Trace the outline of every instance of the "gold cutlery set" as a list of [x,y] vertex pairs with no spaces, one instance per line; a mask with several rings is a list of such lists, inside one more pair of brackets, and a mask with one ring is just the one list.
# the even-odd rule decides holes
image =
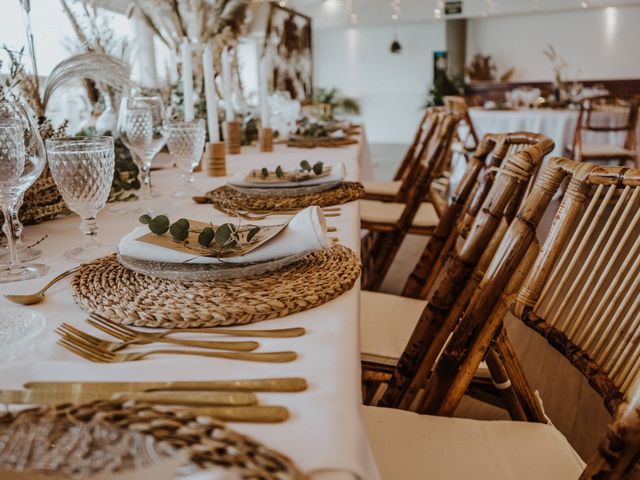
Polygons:
[[178,405],[186,407],[191,412],[212,416],[224,421],[271,423],[286,421],[289,416],[288,410],[281,406],[259,405],[255,392],[272,392],[291,393],[305,391],[308,383],[302,378],[282,378],[235,380],[158,382],[30,382],[24,385],[25,390],[0,390],[0,402],[8,404],[37,404],[54,405],[64,403],[80,403],[103,400],[135,401],[160,405]]

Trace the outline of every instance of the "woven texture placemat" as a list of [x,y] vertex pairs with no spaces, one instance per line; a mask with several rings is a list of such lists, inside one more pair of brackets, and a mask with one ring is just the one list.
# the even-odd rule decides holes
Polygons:
[[[166,444],[185,453],[187,463],[202,469],[220,467],[231,471],[243,479],[264,480],[280,479],[285,480],[302,478],[301,472],[289,458],[253,439],[228,428],[221,421],[199,415],[196,410],[174,407],[158,407],[130,402],[100,401],[76,406],[64,405],[26,410],[18,413],[0,413],[0,438],[19,424],[23,432],[28,424],[33,424],[32,430],[39,431],[41,435],[36,445],[40,456],[44,455],[43,448],[49,445],[55,449],[55,438],[42,438],[43,432],[49,431],[49,436],[59,437],[74,426],[91,424],[108,426],[123,431],[130,431],[151,436],[154,441]],[[34,448],[33,438],[23,434],[25,445],[19,450],[25,454],[26,449]],[[90,456],[95,445],[76,445],[75,448],[88,448],[82,453],[86,457]],[[10,457],[0,459],[0,467],[6,463],[10,466]],[[13,444],[7,446],[14,451],[20,446]],[[73,454],[68,461],[74,462]],[[42,462],[42,457],[33,460]],[[38,424],[46,428],[37,429]]]
[[209,282],[181,282],[151,277],[128,269],[118,263],[115,256],[108,256],[83,265],[72,281],[73,294],[80,306],[86,310],[104,315],[113,320],[138,326],[172,328],[188,328],[243,324],[282,317],[319,306],[349,290],[360,276],[360,261],[357,255],[347,247],[335,245],[330,248],[311,252],[300,260],[279,270],[249,277]]
[[289,137],[286,143],[288,147],[301,148],[334,148],[357,144],[359,140],[349,137],[344,138],[322,137],[305,137],[296,136],[292,137]]
[[225,185],[207,193],[205,197],[208,202],[213,204],[216,209],[223,211],[237,211],[241,210],[253,212],[276,211],[288,211],[301,209],[311,206],[317,206],[324,207],[343,204],[363,198],[365,193],[361,183],[345,181],[336,187],[328,190],[311,194],[298,196],[266,196],[250,195],[233,189]]

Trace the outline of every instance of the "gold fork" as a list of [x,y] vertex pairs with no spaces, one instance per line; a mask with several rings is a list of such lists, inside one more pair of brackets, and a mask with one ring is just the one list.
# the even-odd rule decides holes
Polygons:
[[[134,344],[149,344],[157,340],[151,339],[133,337],[120,339],[124,341],[118,342],[114,342],[102,339],[89,334],[69,324],[63,323],[56,329],[57,333],[77,336],[92,344],[104,350],[115,352]],[[164,339],[159,341],[202,348],[238,351],[252,351],[259,347],[258,342],[248,341],[237,342],[227,341],[218,342],[216,341],[206,341],[171,339]],[[89,322],[100,330],[108,334],[112,334],[100,325]],[[111,335],[119,339],[118,335]]]
[[293,361],[297,358],[297,354],[291,351],[271,352],[218,352],[172,349],[159,349],[142,352],[120,353],[111,352],[101,349],[77,336],[61,333],[61,338],[58,343],[65,348],[74,353],[90,361],[101,363],[114,363],[141,360],[147,356],[159,354],[171,354],[200,356],[216,358],[275,363],[280,363]]
[[227,328],[202,328],[180,329],[173,329],[157,332],[141,332],[121,323],[115,322],[97,313],[92,313],[90,318],[104,325],[115,327],[133,335],[143,335],[151,337],[156,341],[160,338],[166,337],[174,333],[204,333],[228,335],[242,337],[283,338],[290,338],[304,335],[306,331],[303,327],[297,327],[278,329],[252,330],[243,330]]
[[[251,211],[247,210],[243,211],[227,208],[229,209],[219,208],[214,205],[214,209],[229,216],[236,216],[249,221],[258,221],[263,220],[271,216],[286,215],[294,215],[301,210],[298,209],[274,211],[266,210],[259,210]],[[326,207],[322,209],[325,217],[336,217],[340,216],[340,207]]]

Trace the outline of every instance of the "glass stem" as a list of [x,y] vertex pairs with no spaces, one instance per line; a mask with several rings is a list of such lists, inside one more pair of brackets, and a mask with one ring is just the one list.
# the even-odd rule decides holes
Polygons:
[[97,237],[97,226],[96,222],[95,217],[90,217],[86,218],[81,218],[80,229],[83,234],[83,238],[82,249],[86,250],[97,247],[99,244]]
[[20,262],[18,258],[15,237],[15,227],[13,221],[13,216],[15,212],[15,208],[4,205],[0,208],[4,217],[3,231],[6,237],[10,253],[10,272],[15,273],[20,271]]
[[148,199],[152,198],[152,188],[150,174],[150,164],[144,161],[141,170],[142,181],[144,185],[143,189],[146,191],[144,195]]
[[16,204],[15,210],[12,218],[14,227],[14,231],[16,246],[18,248],[20,248],[22,244],[21,236],[23,231],[23,226],[19,219],[19,211],[23,203],[24,198],[21,194]]

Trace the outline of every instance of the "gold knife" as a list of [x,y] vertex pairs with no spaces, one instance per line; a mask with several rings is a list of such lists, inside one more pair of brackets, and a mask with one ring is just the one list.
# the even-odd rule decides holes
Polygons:
[[0,390],[0,403],[11,404],[43,404],[52,405],[62,403],[82,403],[97,400],[121,400],[125,401],[132,400],[157,404],[197,406],[248,406],[257,404],[257,398],[253,393],[245,392],[120,392],[91,389],[85,389],[74,391],[63,388],[53,389],[21,390]]
[[188,411],[197,413],[204,416],[210,416],[223,421],[232,422],[276,423],[283,422],[289,419],[289,412],[286,407],[278,406],[240,406],[236,407],[218,407],[196,408],[189,408]]
[[135,392],[176,390],[199,391],[239,391],[262,392],[300,392],[307,389],[307,383],[305,379],[296,377],[286,378],[236,380],[190,381],[155,382],[71,382],[64,381],[60,382],[28,382],[23,386],[28,389],[61,389],[71,392],[82,392],[88,389],[103,392],[122,392],[130,393]]

